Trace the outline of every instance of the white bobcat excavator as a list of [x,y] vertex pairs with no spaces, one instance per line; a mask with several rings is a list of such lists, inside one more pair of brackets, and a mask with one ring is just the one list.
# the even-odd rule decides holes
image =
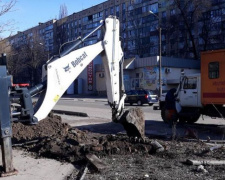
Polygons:
[[[122,51],[119,33],[119,20],[115,17],[108,17],[94,30],[85,37],[80,39],[79,42],[57,56],[50,59],[43,67],[43,76],[42,83],[30,89],[18,87],[11,88],[10,77],[7,73],[6,66],[0,66],[0,96],[1,100],[0,105],[0,114],[1,128],[3,144],[2,148],[3,154],[4,168],[6,173],[14,171],[12,164],[11,141],[12,131],[10,121],[17,121],[29,124],[36,124],[47,116],[54,106],[70,85],[97,55],[101,55],[104,67],[108,101],[112,110],[112,121],[122,123],[128,135],[143,138],[144,136],[144,119],[142,114],[134,109],[128,110],[124,110],[124,101],[126,96],[123,83],[123,51]],[[100,41],[95,44],[75,50],[82,42],[100,28],[102,28],[102,32],[104,35]],[[39,93],[41,93],[35,107],[33,107],[31,97]],[[11,103],[16,103],[13,112],[10,112],[9,107]]]

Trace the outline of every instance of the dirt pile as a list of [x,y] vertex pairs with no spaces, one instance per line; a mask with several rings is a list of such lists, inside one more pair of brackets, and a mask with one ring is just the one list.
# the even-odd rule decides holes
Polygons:
[[105,156],[115,154],[121,154],[142,153],[149,154],[153,149],[151,144],[135,138],[131,139],[124,135],[101,135],[96,133],[92,133],[87,131],[82,131],[76,128],[71,128],[68,124],[62,123],[61,117],[50,114],[50,116],[43,120],[37,125],[33,126],[27,126],[20,123],[16,123],[12,125],[13,132],[13,136],[12,141],[14,145],[18,144],[29,151],[34,152],[39,156],[43,156],[49,158],[53,158],[61,161],[65,161],[75,163],[78,161],[83,160],[86,154],[96,154],[101,156]]
[[27,141],[36,140],[38,139],[39,140],[43,138],[50,137],[54,135],[57,136],[65,136],[67,133],[69,128],[71,128],[68,124],[64,123],[62,123],[62,120],[60,116],[52,115],[54,114],[49,114],[49,116],[45,119],[41,121],[36,125],[24,125],[21,123],[13,123],[12,126],[13,135],[12,140],[13,143],[22,143]]
[[[153,144],[154,140],[146,138],[145,142],[138,139],[131,139],[124,135],[105,135],[89,132],[91,131],[82,131],[76,128],[71,127],[67,124],[63,123],[60,116],[55,116],[52,114],[37,125],[33,126],[28,126],[18,123],[13,124],[13,138],[12,138],[14,146],[18,146],[23,148],[27,151],[33,152],[37,157],[41,156],[69,162],[85,167],[87,165],[87,161],[85,157],[88,154],[94,154],[101,158],[108,166],[100,173],[87,173],[84,179],[169,179],[225,179],[225,166],[223,165],[218,166],[208,165],[203,165],[200,169],[199,167],[185,164],[186,159],[206,161],[211,160],[225,160],[225,151],[224,146],[210,150],[210,147],[216,146],[216,144],[198,141],[194,142],[187,142],[182,139],[171,141],[167,139],[156,139],[163,146],[163,151],[157,151]],[[71,175],[68,179],[76,179],[77,173]]]

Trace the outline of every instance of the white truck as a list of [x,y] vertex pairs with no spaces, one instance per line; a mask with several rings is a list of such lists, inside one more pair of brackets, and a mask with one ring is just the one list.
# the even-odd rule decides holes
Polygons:
[[[201,73],[197,74],[187,75],[181,77],[180,83],[174,94],[174,106],[177,111],[173,111],[175,117],[181,122],[193,123],[197,121],[201,115],[205,115],[209,116],[213,118],[218,117],[224,119],[225,113],[225,72],[224,74],[225,66],[225,49],[221,50],[217,50],[204,52],[201,53]],[[172,117],[165,113],[173,108],[168,107],[169,102],[167,97],[163,97],[165,98],[161,98],[160,105],[162,119],[166,122],[170,121]],[[166,96],[168,96],[168,92]]]

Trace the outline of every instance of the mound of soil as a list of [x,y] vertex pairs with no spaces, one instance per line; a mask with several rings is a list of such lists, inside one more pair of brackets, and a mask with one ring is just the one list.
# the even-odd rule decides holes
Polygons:
[[[208,144],[199,141],[195,142],[186,142],[181,140],[177,141],[171,141],[160,139],[156,139],[163,147],[165,151],[158,152],[152,143],[155,141],[148,138],[146,138],[144,142],[139,139],[131,139],[124,135],[105,135],[94,133],[87,131],[82,131],[76,128],[72,128],[67,124],[62,122],[61,117],[51,114],[47,118],[41,121],[38,125],[32,126],[27,126],[20,123],[14,123],[12,127],[13,131],[13,137],[12,139],[14,146],[18,146],[26,150],[31,152],[38,157],[53,158],[63,162],[64,161],[73,163],[82,166],[86,166],[87,162],[86,157],[87,154],[94,154],[101,158],[108,166],[100,173],[87,173],[84,179],[182,179],[225,179],[225,166],[212,166],[214,165],[203,166],[204,171],[199,171],[197,166],[192,166],[185,164],[186,159],[201,160],[223,160],[225,157],[225,151],[223,147],[210,151]],[[73,174],[67,179],[75,179],[77,174]]]
[[114,154],[130,154],[134,152],[143,153],[150,153],[153,149],[151,143],[144,142],[139,139],[130,139],[124,135],[115,136],[117,135],[103,135],[86,131],[82,131],[76,128],[72,128],[67,124],[62,122],[61,117],[56,115],[50,114],[50,116],[43,120],[37,125],[29,126],[18,123],[13,124],[12,129],[13,132],[12,143],[21,145],[29,151],[34,152],[39,156],[43,156],[49,158],[53,158],[61,161],[65,161],[73,163],[85,159],[85,154],[95,154],[103,156]]
[[36,125],[25,125],[21,123],[13,123],[12,126],[13,135],[12,140],[13,143],[22,143],[24,142],[38,139],[38,140],[43,138],[50,137],[54,135],[59,137],[64,136],[68,133],[68,129],[72,128],[67,124],[66,123],[62,123],[62,120],[60,116],[52,115],[54,114],[49,114],[49,116],[45,119],[41,121]]

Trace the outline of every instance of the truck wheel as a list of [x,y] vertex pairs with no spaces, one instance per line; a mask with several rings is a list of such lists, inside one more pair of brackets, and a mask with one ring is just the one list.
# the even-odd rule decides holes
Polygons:
[[149,106],[152,106],[153,104],[154,103],[149,103]]
[[192,124],[198,121],[198,120],[200,116],[200,114],[193,114],[193,115],[186,117],[183,116],[179,117],[179,122],[182,123],[188,123]]
[[187,123],[187,117],[181,116],[179,118],[179,123]]
[[197,114],[193,114],[193,116],[189,117],[187,121],[187,123],[192,123],[190,124],[197,122],[200,116],[200,113],[195,113]]
[[142,105],[142,101],[140,100],[138,100],[137,103],[138,106],[141,106]]

